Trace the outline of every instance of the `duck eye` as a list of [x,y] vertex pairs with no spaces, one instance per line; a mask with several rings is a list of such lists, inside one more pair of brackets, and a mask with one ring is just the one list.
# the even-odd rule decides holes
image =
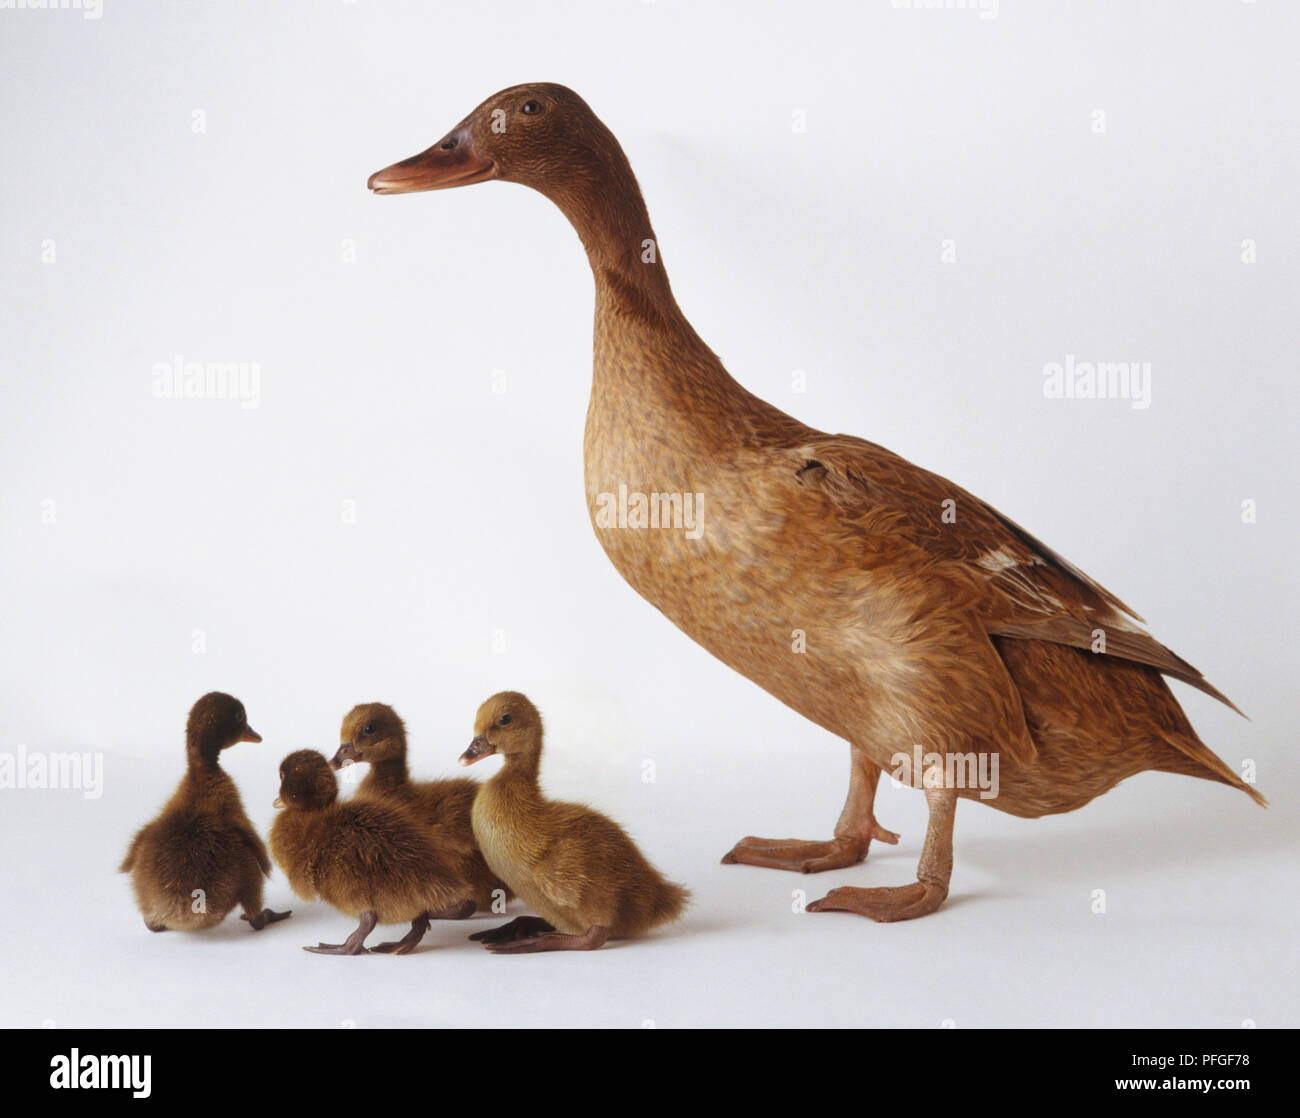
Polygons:
[[506,725],[510,724],[512,720],[512,716],[509,714],[505,714],[500,717],[499,722],[500,725]]
[[526,114],[531,115],[542,112],[542,106],[537,100],[530,100],[523,104],[521,111]]
[[453,150],[457,145],[458,141],[457,137],[453,136],[443,141],[439,146],[441,150]]
[[362,730],[363,735],[369,735],[374,733],[375,727],[373,723],[367,723]]

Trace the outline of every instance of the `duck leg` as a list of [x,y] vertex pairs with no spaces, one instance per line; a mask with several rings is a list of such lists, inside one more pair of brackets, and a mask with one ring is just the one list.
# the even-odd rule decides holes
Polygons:
[[880,922],[890,922],[915,918],[934,912],[946,898],[953,866],[953,850],[952,841],[957,795],[956,789],[927,787],[925,793],[930,816],[915,883],[899,887],[865,888],[842,887],[834,889],[825,897],[808,905],[807,912],[842,911],[856,913]]
[[369,909],[361,913],[358,928],[341,944],[329,944],[321,943],[314,947],[304,946],[304,950],[312,953],[342,955],[356,955],[365,953],[364,940],[374,928],[377,922],[376,914]]
[[291,915],[291,909],[283,912],[277,912],[264,907],[260,912],[253,912],[247,911],[240,915],[240,919],[249,922],[253,931],[260,931],[269,924],[286,919]]
[[602,946],[608,940],[608,929],[600,925],[594,925],[584,934],[567,934],[556,931],[546,932],[536,936],[515,940],[505,943],[488,944],[488,950],[495,954],[516,954],[571,950],[593,950]]
[[803,873],[813,873],[855,865],[865,860],[872,838],[890,844],[898,843],[899,835],[881,827],[874,818],[873,805],[881,770],[858,748],[850,747],[851,769],[848,795],[831,840],[766,839],[750,836],[742,839],[721,859],[724,864],[740,863]]
[[530,938],[534,938],[542,934],[557,931],[552,924],[537,916],[520,916],[496,928],[471,934],[469,940],[478,941],[490,946]]
[[429,928],[431,914],[426,913],[417,917],[411,921],[411,930],[401,940],[381,943],[369,949],[372,953],[391,953],[397,955],[409,954],[420,942]]

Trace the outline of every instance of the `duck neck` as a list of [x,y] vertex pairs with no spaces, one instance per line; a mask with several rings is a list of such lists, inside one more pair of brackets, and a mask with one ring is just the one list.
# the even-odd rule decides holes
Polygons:
[[401,756],[372,762],[362,785],[367,791],[384,792],[402,787],[408,782],[409,776],[408,766],[405,756]]
[[604,310],[634,320],[680,325],[686,323],[673,296],[643,196],[629,162],[614,136],[605,129],[603,141],[588,154],[591,165],[542,190],[563,212],[577,232],[585,248],[595,281],[598,317]]

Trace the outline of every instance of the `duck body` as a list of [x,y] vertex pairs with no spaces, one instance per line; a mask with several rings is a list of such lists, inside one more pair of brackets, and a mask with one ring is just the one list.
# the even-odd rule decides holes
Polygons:
[[469,884],[476,909],[501,912],[512,896],[503,882],[490,871],[474,840],[471,816],[480,783],[465,777],[422,781],[411,780],[408,768],[405,724],[392,707],[381,703],[368,703],[355,706],[342,721],[339,748],[330,763],[335,770],[354,763],[369,763],[369,770],[351,798],[358,803],[367,801],[396,804],[430,827],[435,846],[447,856],[460,856],[454,877]]
[[[610,561],[636,591],[712,654],[850,746],[850,788],[830,841],[744,838],[722,860],[807,873],[863,862],[871,840],[898,841],[873,816],[879,774],[887,770],[926,792],[931,817],[915,886],[845,892],[809,910],[844,907],[881,921],[932,913],[947,895],[954,803],[964,797],[1025,818],[1074,810],[1138,772],[1158,769],[1228,784],[1263,804],[1263,797],[1201,742],[1163,679],[1169,675],[1228,702],[1196,669],[1150,636],[1127,605],[995,509],[950,482],[868,441],[809,428],[741,387],[697,335],[675,302],[639,187],[618,141],[579,96],[561,86],[537,82],[496,93],[429,150],[371,176],[378,193],[402,193],[500,179],[526,185],[548,196],[574,225],[586,251],[595,281],[594,369],[584,440],[585,483],[593,527]],[[627,494],[692,501],[699,522],[689,527],[670,505],[667,525],[610,512]],[[951,775],[968,756],[998,760],[999,789],[964,786]],[[902,770],[918,746],[932,761]]]
[[317,898],[359,921],[358,933],[343,945],[322,944],[309,950],[330,954],[358,954],[364,950],[364,939],[377,923],[412,922],[412,935],[397,943],[379,945],[375,950],[407,954],[422,938],[430,917],[454,911],[463,914],[471,890],[459,874],[463,859],[455,851],[440,850],[426,826],[399,804],[372,800],[337,801],[337,783],[323,755],[309,749],[291,754],[282,762],[280,808],[270,832],[271,851],[298,896],[310,900]]
[[[632,938],[680,916],[689,900],[688,890],[668,880],[648,861],[624,830],[607,816],[585,805],[547,799],[538,784],[541,737],[540,716],[524,696],[508,691],[491,698],[480,711],[474,742],[461,760],[469,764],[497,751],[505,755],[504,767],[483,786],[475,802],[472,817],[475,838],[489,866],[550,929],[564,937],[556,945],[590,947],[611,939]],[[509,937],[477,936],[492,946],[510,942]],[[542,938],[531,947],[551,950]],[[533,926],[526,920],[514,922],[528,930]],[[498,722],[503,715],[509,719],[505,727]]]
[[245,813],[235,782],[219,767],[219,752],[238,741],[262,740],[248,727],[242,705],[231,696],[215,692],[201,698],[191,712],[187,732],[188,771],[156,819],[142,827],[134,837],[119,870],[130,873],[137,906],[151,931],[175,930],[196,931],[218,926],[238,904],[255,931],[288,915],[262,908],[262,886],[272,867],[265,846]]

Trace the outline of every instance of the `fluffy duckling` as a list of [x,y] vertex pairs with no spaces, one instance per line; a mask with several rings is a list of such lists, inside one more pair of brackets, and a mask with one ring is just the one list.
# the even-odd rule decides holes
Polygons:
[[237,788],[218,763],[221,751],[239,742],[261,743],[262,737],[249,727],[243,703],[226,693],[210,692],[197,701],[189,713],[186,731],[188,772],[157,818],[136,832],[119,870],[130,874],[138,906],[150,931],[201,930],[218,925],[236,904],[243,906],[242,916],[256,931],[291,914],[262,907],[262,879],[272,868],[265,846],[245,814]]
[[[271,851],[297,894],[308,901],[317,897],[359,921],[358,927],[343,944],[321,944],[303,949],[314,953],[354,955],[368,951],[407,954],[414,950],[427,930],[430,919],[465,911],[472,889],[461,875],[463,859],[458,853],[440,850],[425,827],[401,805],[369,800],[337,801],[338,782],[325,756],[313,750],[301,750],[288,755],[280,766],[280,794],[273,805],[281,809],[270,830]],[[366,949],[364,942],[377,923],[397,923],[411,922],[411,931],[401,940]]]
[[466,766],[497,752],[504,756],[504,766],[479,792],[472,811],[473,833],[489,867],[541,917],[521,917],[497,929],[472,935],[498,954],[597,949],[610,938],[632,938],[659,924],[678,919],[689,900],[689,890],[666,880],[615,822],[584,805],[548,800],[537,785],[544,730],[539,712],[523,694],[503,691],[487,700],[477,712],[474,739],[459,761]]
[[368,703],[355,706],[343,719],[338,750],[330,763],[337,770],[354,763],[369,763],[370,769],[353,798],[396,802],[410,809],[417,817],[435,828],[435,840],[440,848],[460,850],[467,860],[462,874],[473,888],[472,898],[476,909],[491,910],[494,899],[508,900],[512,897],[504,883],[492,873],[474,843],[471,818],[473,804],[480,786],[477,781],[465,778],[412,782],[408,773],[406,728],[394,708],[382,703]]

